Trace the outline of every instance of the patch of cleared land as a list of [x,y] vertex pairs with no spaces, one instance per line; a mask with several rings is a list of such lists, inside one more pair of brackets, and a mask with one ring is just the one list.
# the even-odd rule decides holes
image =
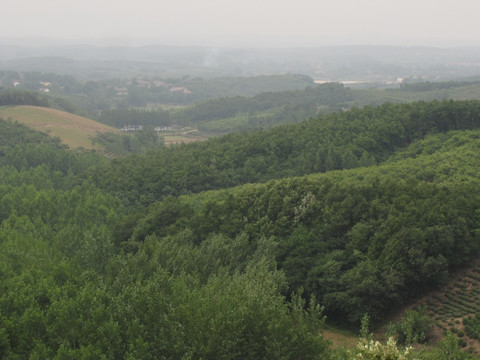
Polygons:
[[53,137],[59,137],[63,143],[74,149],[78,148],[104,150],[100,145],[92,143],[92,139],[100,132],[112,132],[120,135],[121,131],[112,127],[105,125],[90,119],[55,109],[31,106],[16,106],[12,107],[0,107],[0,118],[7,120],[17,121],[35,130],[47,133]]
[[162,134],[164,140],[164,144],[167,145],[196,142],[199,141],[203,141],[207,139],[207,137],[200,134],[197,130],[193,129],[182,129],[182,130],[175,132],[170,133]]

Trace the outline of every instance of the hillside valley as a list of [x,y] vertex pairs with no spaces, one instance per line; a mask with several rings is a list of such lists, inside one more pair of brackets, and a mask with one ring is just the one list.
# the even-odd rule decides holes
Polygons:
[[[480,99],[480,84],[475,76],[448,81],[405,80],[391,88],[378,87],[358,89],[336,82],[316,84],[310,76],[292,74],[280,75],[262,75],[247,77],[230,77],[196,78],[187,76],[177,79],[162,79],[144,76],[142,80],[136,78],[81,81],[70,76],[48,73],[4,71],[0,75],[0,86],[4,87],[0,95],[0,105],[30,105],[50,107],[92,119],[117,128],[147,126],[175,130],[184,128],[198,140],[233,132],[267,129],[280,125],[301,122],[311,117],[364,106],[377,106],[387,102],[398,103],[451,99],[456,100]],[[167,137],[174,134],[166,133]]]
[[[333,347],[321,333],[334,327],[361,330],[359,344],[371,338],[367,324],[370,318],[372,330],[396,338],[399,347],[414,344],[416,359],[449,359],[450,354],[464,358],[477,356],[477,267],[469,267],[479,259],[480,198],[479,193],[480,101],[447,100],[370,106],[314,116],[305,121],[256,131],[233,133],[196,143],[162,146],[153,141],[146,151],[109,158],[96,151],[73,151],[51,133],[32,130],[41,120],[38,114],[49,113],[52,120],[68,116],[48,108],[18,106],[1,108],[13,120],[0,120],[0,356],[6,358],[151,358],[160,353],[167,358],[209,358],[238,356],[242,358],[351,358],[361,350]],[[28,127],[13,119],[15,110],[25,117]],[[414,302],[418,304],[399,317],[397,311]],[[129,147],[134,146],[135,134],[129,138]],[[102,141],[117,141],[107,135]]]

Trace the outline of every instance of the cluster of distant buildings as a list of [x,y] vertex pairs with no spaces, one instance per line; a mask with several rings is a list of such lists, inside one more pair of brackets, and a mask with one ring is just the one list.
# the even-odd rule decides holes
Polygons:
[[[168,88],[171,85],[164,81],[158,80],[149,81],[145,80],[137,80],[133,82],[131,81],[126,82],[124,87],[113,87],[114,90],[117,96],[128,96],[128,89],[126,86],[134,85],[140,87],[149,88],[154,87],[166,87],[171,92],[176,92],[184,94],[190,94],[193,92],[185,87],[175,86]],[[45,81],[39,81],[40,88],[38,90],[45,93],[49,93],[52,85],[51,82]],[[21,80],[13,80],[12,83],[13,87],[17,87],[21,85]]]
[[[123,131],[128,132],[135,131],[139,131],[143,130],[144,127],[141,125],[126,125],[120,129]],[[165,131],[172,131],[176,129],[172,126],[155,126],[154,129],[154,131],[160,132]]]
[[51,83],[49,82],[40,81],[39,83],[42,87],[39,90],[43,92],[48,93],[50,92]]
[[192,91],[185,87],[178,86],[174,86],[169,88],[170,84],[164,81],[158,80],[151,80],[153,81],[145,80],[135,80],[133,81],[127,81],[124,87],[114,87],[114,91],[115,91],[117,96],[124,96],[128,95],[128,89],[126,86],[132,85],[149,89],[153,87],[163,87],[167,88],[171,92],[178,92],[184,94],[191,94]]
[[[50,92],[50,88],[52,84],[49,82],[43,81],[39,81],[39,85],[41,86],[39,89],[39,91],[43,92],[48,93]],[[12,83],[13,87],[17,87],[21,85],[21,82],[17,80],[13,80]]]

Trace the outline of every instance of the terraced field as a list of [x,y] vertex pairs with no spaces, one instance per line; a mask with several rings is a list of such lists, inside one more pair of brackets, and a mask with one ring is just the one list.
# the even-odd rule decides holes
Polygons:
[[427,313],[435,320],[436,330],[438,333],[449,331],[455,334],[458,338],[460,346],[469,352],[480,354],[480,337],[475,330],[478,329],[480,335],[480,319],[475,316],[480,314],[480,264],[477,263],[475,266],[460,274],[444,288],[422,299],[415,307],[425,307]]

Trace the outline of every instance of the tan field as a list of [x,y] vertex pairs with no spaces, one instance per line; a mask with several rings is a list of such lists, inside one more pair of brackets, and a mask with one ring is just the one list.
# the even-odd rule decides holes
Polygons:
[[13,107],[0,107],[0,118],[7,120],[17,121],[35,130],[47,133],[53,137],[59,137],[63,143],[74,149],[78,148],[103,150],[101,146],[97,144],[93,144],[92,139],[100,132],[106,132],[121,133],[121,131],[112,127],[105,125],[87,118],[76,115],[55,109],[32,106],[15,106]]

